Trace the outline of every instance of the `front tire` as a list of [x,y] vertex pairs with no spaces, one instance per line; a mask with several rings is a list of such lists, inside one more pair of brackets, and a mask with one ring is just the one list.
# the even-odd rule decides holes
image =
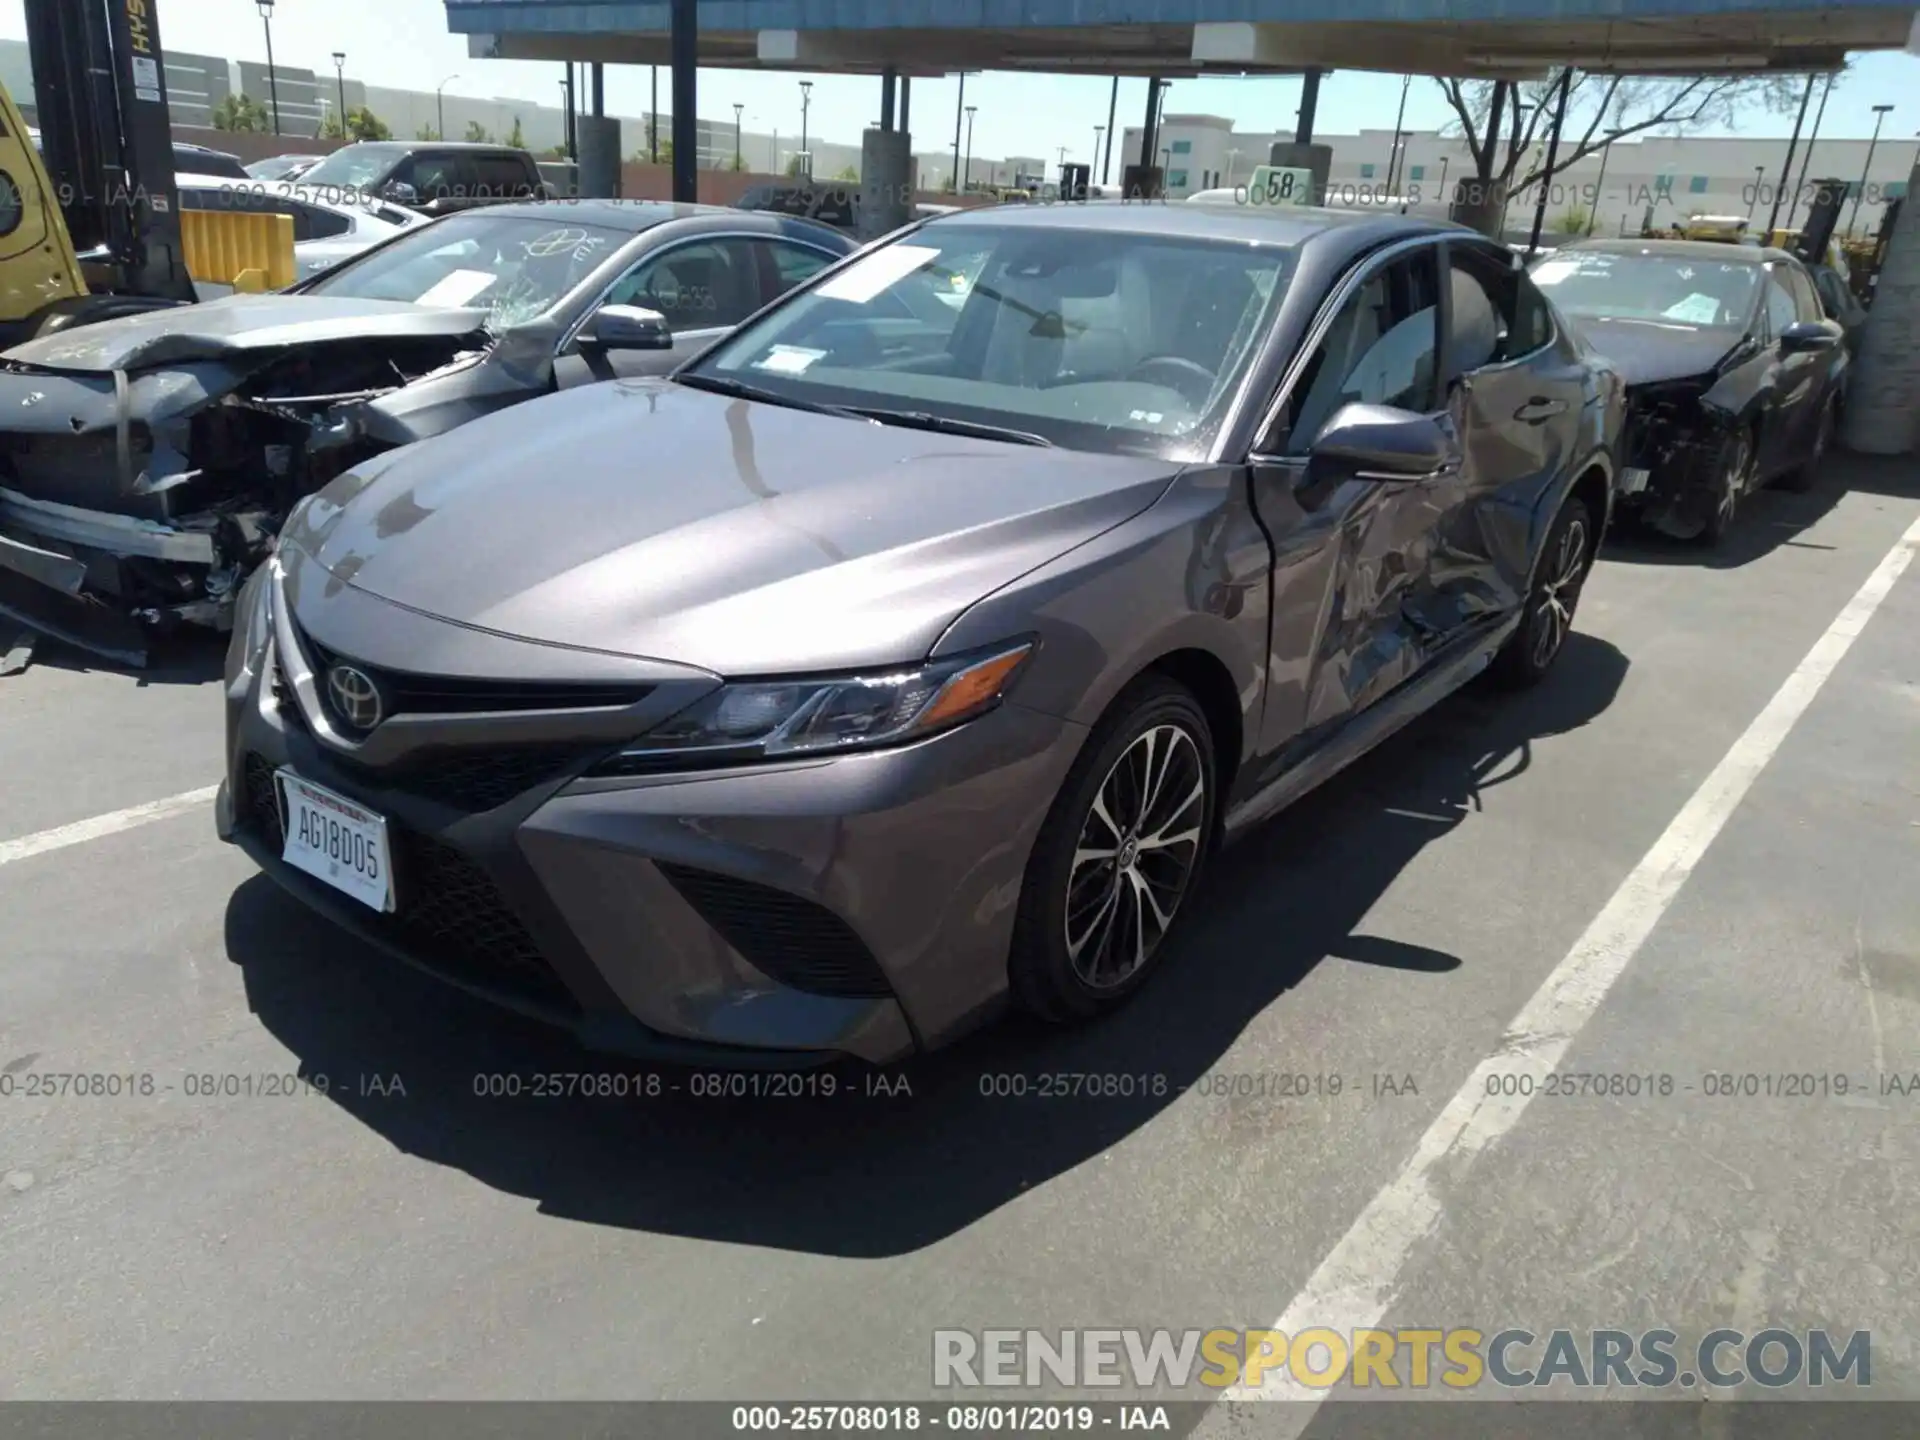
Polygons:
[[1172,678],[1152,673],[1123,692],[1096,727],[1058,794],[1037,839],[1027,868],[1009,959],[1009,978],[1016,1000],[1030,1013],[1055,1023],[1087,1019],[1115,1008],[1144,983],[1165,951],[1165,943],[1201,875],[1210,848],[1217,800],[1217,773],[1210,726],[1192,694]]
[[1758,455],[1756,437],[1752,429],[1742,427],[1728,442],[1715,488],[1714,504],[1698,537],[1699,543],[1707,549],[1717,548],[1731,531],[1742,499],[1752,490]]
[[1496,656],[1491,668],[1494,679],[1508,688],[1523,688],[1540,682],[1558,658],[1571,627],[1578,601],[1598,547],[1597,523],[1585,501],[1569,497],[1558,514],[1544,544],[1527,597],[1522,621]]

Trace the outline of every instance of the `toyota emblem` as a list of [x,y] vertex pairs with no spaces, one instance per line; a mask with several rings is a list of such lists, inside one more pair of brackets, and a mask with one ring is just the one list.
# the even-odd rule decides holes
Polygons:
[[334,664],[327,673],[327,689],[335,713],[352,728],[364,732],[374,729],[384,717],[382,697],[374,681],[361,670],[346,664]]

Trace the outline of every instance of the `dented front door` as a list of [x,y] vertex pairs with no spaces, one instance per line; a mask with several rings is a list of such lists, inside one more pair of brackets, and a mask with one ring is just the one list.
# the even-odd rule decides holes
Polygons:
[[1437,541],[1449,509],[1459,504],[1459,478],[1450,473],[1415,481],[1349,480],[1322,495],[1307,484],[1306,463],[1313,441],[1345,403],[1387,404],[1449,422],[1439,408],[1439,243],[1429,241],[1400,247],[1372,261],[1342,289],[1338,310],[1315,338],[1307,363],[1278,406],[1251,473],[1255,504],[1275,547],[1273,642],[1262,750],[1269,754],[1300,748],[1390,693],[1429,663],[1437,638],[1426,617]]

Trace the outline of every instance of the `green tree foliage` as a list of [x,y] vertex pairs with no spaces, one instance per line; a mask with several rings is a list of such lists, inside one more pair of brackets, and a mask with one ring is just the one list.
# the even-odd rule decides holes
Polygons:
[[846,165],[834,177],[837,181],[852,182],[858,182],[860,178],[858,168],[852,165]]
[[228,94],[212,111],[213,128],[235,132],[265,132],[271,130],[271,118],[266,106],[244,94],[236,92]]
[[491,143],[495,137],[478,121],[470,120],[467,124],[464,137],[465,141],[472,143]]
[[379,141],[392,139],[391,128],[364,105],[350,109],[346,118],[346,131],[355,141]]
[[515,148],[526,148],[526,142],[520,117],[516,115],[511,129],[505,143]]
[[416,129],[416,139],[421,141],[434,142],[441,140],[442,136],[437,129],[430,125],[422,125]]

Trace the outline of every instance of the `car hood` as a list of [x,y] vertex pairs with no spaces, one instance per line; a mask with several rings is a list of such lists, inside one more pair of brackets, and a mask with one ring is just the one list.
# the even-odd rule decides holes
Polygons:
[[928,654],[950,623],[983,596],[1148,508],[1180,468],[1179,462],[1045,449],[892,427],[715,395],[662,381],[616,381],[560,392],[361,465],[321,492],[289,525],[282,548],[316,561],[338,582],[425,614],[517,638],[693,665],[726,676],[898,664]]
[[1741,331],[1722,327],[1700,327],[1664,322],[1592,317],[1581,317],[1573,322],[1584,337],[1607,360],[1629,386],[1711,376],[1741,339]]
[[349,340],[453,338],[483,332],[486,314],[483,310],[428,307],[405,302],[298,294],[237,294],[188,307],[163,309],[65,330],[21,344],[6,352],[6,360],[52,371],[103,373],[233,357],[246,352]]

